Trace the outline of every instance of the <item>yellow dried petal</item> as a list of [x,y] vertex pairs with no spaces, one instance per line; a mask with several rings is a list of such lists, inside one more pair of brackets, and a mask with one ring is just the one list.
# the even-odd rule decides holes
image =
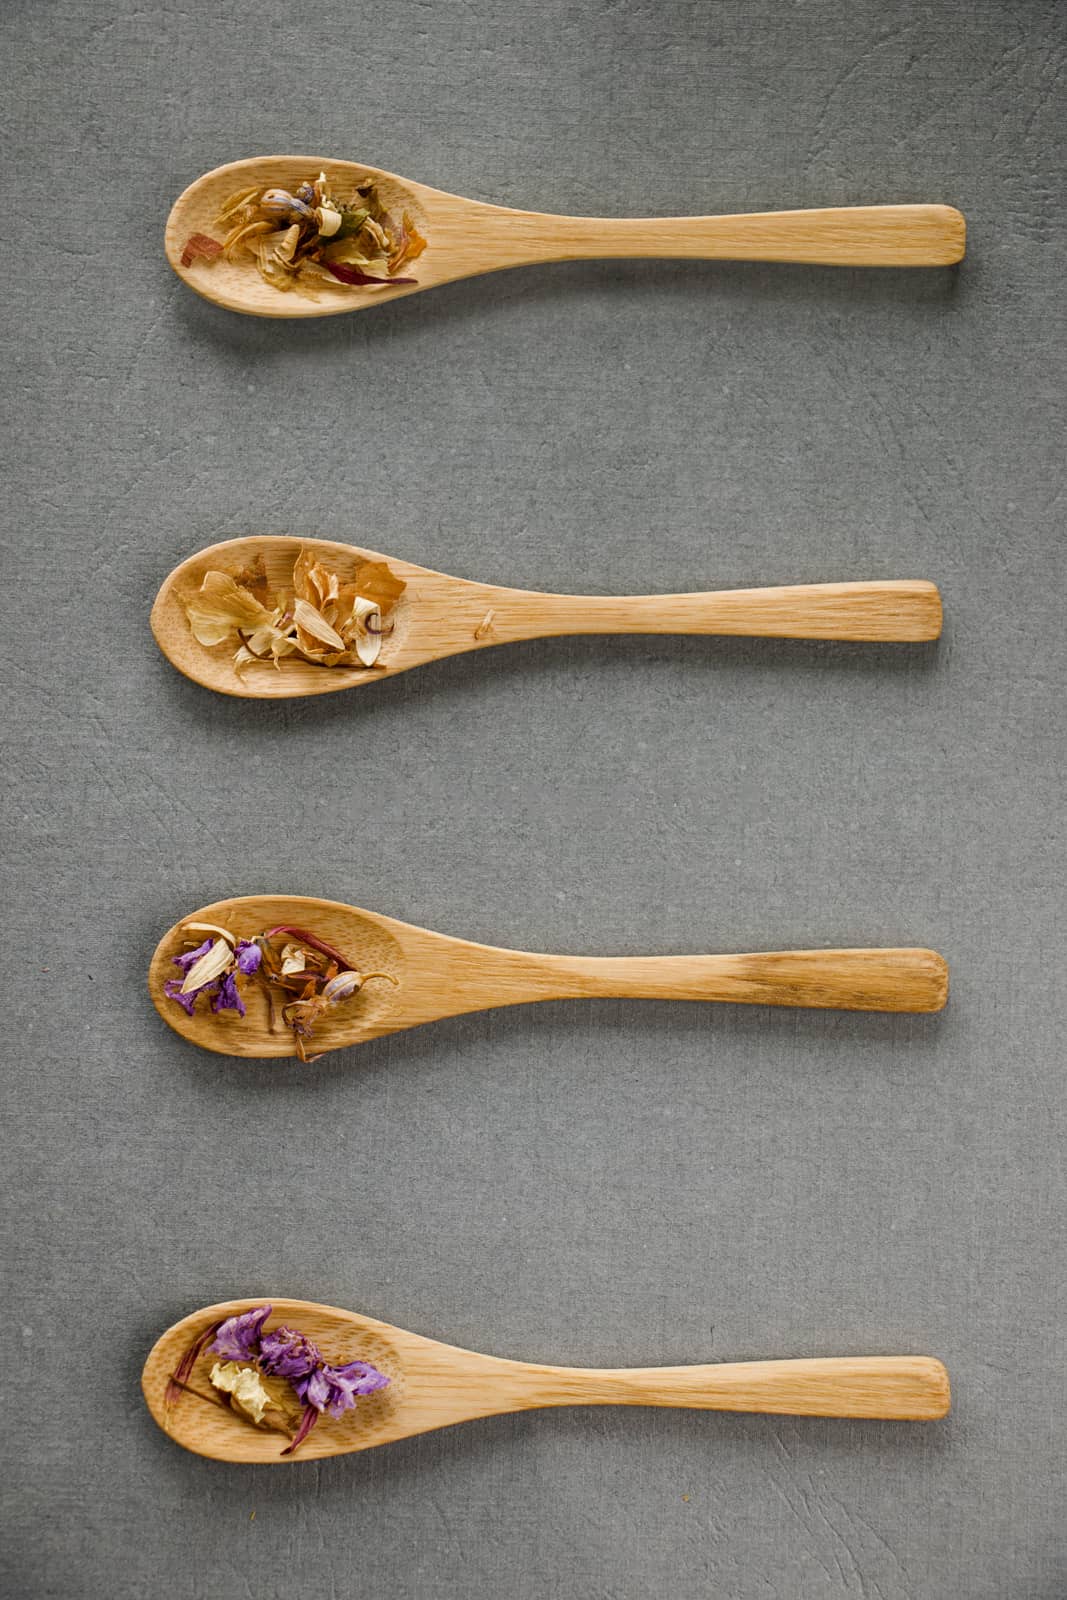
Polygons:
[[294,618],[297,624],[302,630],[334,650],[342,651],[346,648],[343,639],[314,606],[305,600],[299,598],[294,601]]
[[365,562],[355,572],[355,583],[360,595],[375,601],[386,616],[406,589],[406,583],[394,574],[388,564],[383,562]]
[[201,645],[210,646],[223,642],[235,630],[259,627],[270,621],[270,614],[256,598],[229,575],[218,571],[209,571],[203,579],[200,591],[183,601],[193,635]]
[[243,207],[258,199],[261,189],[257,186],[243,189],[232,194],[223,204],[216,217],[216,223],[222,223]]
[[228,1395],[234,1408],[258,1426],[262,1425],[265,1411],[274,1403],[259,1374],[254,1368],[241,1366],[233,1362],[216,1362],[211,1371],[210,1381],[214,1388]]
[[227,940],[231,946],[235,946],[237,942],[237,936],[223,927],[203,922],[186,922],[181,925],[182,931],[191,932],[208,932],[216,934]]
[[181,987],[180,994],[187,994],[214,980],[227,971],[233,959],[233,949],[223,938],[215,941],[211,947],[189,970],[186,974]]
[[254,221],[250,222],[240,221],[232,230],[223,242],[223,255],[231,260],[236,252],[243,247],[253,250],[262,236],[273,231],[273,224],[266,221]]

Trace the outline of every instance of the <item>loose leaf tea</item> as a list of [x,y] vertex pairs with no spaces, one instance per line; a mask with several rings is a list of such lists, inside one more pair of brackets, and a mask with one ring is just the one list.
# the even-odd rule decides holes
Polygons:
[[384,562],[364,562],[358,567],[353,580],[345,582],[307,549],[301,550],[294,564],[291,590],[269,592],[263,576],[247,575],[243,581],[218,570],[206,572],[199,590],[183,599],[192,634],[205,648],[235,640],[234,665],[239,673],[254,663],[273,662],[275,666],[291,655],[316,665],[370,667],[376,665],[392,626],[387,622],[406,586]]
[[330,194],[326,177],[322,172],[316,180],[305,180],[292,192],[282,188],[246,188],[228,197],[216,219],[216,226],[226,234],[221,240],[196,232],[184,244],[180,263],[187,268],[197,261],[252,259],[264,282],[281,292],[295,291],[314,299],[321,289],[387,284],[415,284],[417,279],[396,275],[423,252],[427,245],[406,210],[398,219],[386,210],[370,175],[359,181],[347,203]]
[[[187,1381],[205,1349],[221,1358],[211,1367],[210,1384],[236,1414],[256,1427],[271,1428],[292,1434],[281,1455],[294,1454],[324,1411],[337,1419],[356,1406],[357,1399],[383,1390],[392,1381],[370,1363],[358,1360],[336,1365],[329,1363],[315,1342],[297,1330],[282,1325],[269,1331],[264,1327],[273,1310],[269,1302],[210,1326],[188,1347],[168,1385],[165,1404],[171,1409],[187,1393],[209,1400]],[[270,1380],[283,1379],[303,1409],[293,1418]]]
[[199,1000],[205,999],[213,1013],[231,1010],[244,1017],[248,981],[263,989],[267,995],[272,1032],[283,1026],[292,1031],[298,1057],[307,1063],[319,1058],[307,1051],[316,1025],[331,1009],[354,997],[369,980],[397,981],[389,973],[360,973],[346,957],[308,931],[282,924],[247,940],[215,925],[192,922],[182,925],[185,933],[210,935],[198,945],[172,958],[182,975],[165,981],[164,994],[182,1007],[190,1018],[196,1014]]

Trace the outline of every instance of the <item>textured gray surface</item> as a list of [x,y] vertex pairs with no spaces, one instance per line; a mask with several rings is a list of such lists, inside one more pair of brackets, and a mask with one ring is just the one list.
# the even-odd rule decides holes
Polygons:
[[[27,1597],[521,1597],[1055,1600],[1067,1586],[1062,1510],[1063,752],[1063,8],[1027,3],[520,3],[394,4],[6,0],[0,129],[7,166],[6,704],[7,1256],[6,1592]],[[939,1353],[955,1380],[951,1420],[915,1427],[601,1410],[495,1420],[317,1467],[230,1470],[181,1453],[147,1419],[136,1379],[153,1336],[198,1303],[273,1290],[349,1304],[427,1333],[501,1354],[593,1364],[878,1351]],[[831,943],[932,943],[953,963],[954,997],[941,1019],[894,1019],[628,1003],[562,1004],[457,1020],[298,1070],[195,1053],[156,1019],[142,980],[158,932],[217,895],[273,889],[329,895],[492,943],[606,953]],[[546,209],[639,213],[944,198],[968,213],[972,251],[958,275],[611,263],[506,274],[322,325],[258,324],[207,307],[171,278],[159,245],[168,202],[201,169],[274,146],[365,158],[459,192]],[[610,592],[877,576],[929,576],[944,586],[948,630],[940,647],[828,647],[697,641],[564,641],[467,658],[321,703],[230,703],[187,684],[158,656],[146,625],[154,589],[175,561],[213,539],[256,530],[354,538],[448,571],[521,585]]]

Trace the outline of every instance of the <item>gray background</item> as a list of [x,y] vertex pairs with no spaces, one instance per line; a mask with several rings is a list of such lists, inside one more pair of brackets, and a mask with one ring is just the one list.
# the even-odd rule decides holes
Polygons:
[[[0,131],[7,164],[5,545],[7,1034],[6,1553],[8,1593],[36,1597],[593,1597],[1033,1597],[1064,1594],[1062,1186],[1063,642],[1064,10],[1048,4],[773,3],[418,3],[6,0]],[[915,1427],[612,1410],[527,1414],[284,1472],[206,1464],[168,1443],[142,1409],[137,1374],[156,1333],[200,1303],[274,1291],[344,1303],[429,1334],[504,1355],[602,1365],[857,1352],[936,1352],[951,1368],[956,1404],[948,1422]],[[216,1058],[187,1047],[156,1018],[144,991],[145,964],[161,930],[211,898],[259,890],[321,893],[489,943],[603,953],[910,942],[938,946],[953,964],[953,1000],[940,1019],[861,1017],[645,1003],[566,1003],[454,1020],[301,1068]],[[248,321],[205,305],[172,278],[159,246],[168,203],[202,169],[274,147],[362,158],[465,194],[538,208],[624,215],[921,199],[959,203],[972,229],[962,271],[870,272],[648,263],[563,266],[473,281],[354,317],[304,325]],[[208,541],[256,530],[352,538],[454,573],[534,587],[614,592],[919,575],[943,585],[948,627],[939,647],[867,647],[687,640],[559,641],[458,660],[331,700],[270,706],[222,699],[185,682],[158,655],[146,625],[154,590],[173,564]]]

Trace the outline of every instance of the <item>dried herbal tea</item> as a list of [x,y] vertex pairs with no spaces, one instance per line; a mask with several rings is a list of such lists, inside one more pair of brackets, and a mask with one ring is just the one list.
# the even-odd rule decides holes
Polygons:
[[193,1017],[202,998],[207,1001],[212,1012],[234,1011],[243,1018],[247,1013],[243,991],[250,982],[265,991],[270,1009],[270,1028],[287,1027],[293,1034],[297,1056],[308,1063],[318,1058],[307,1052],[316,1023],[330,1011],[356,995],[368,980],[397,981],[389,973],[361,973],[340,953],[308,931],[283,924],[247,939],[212,924],[192,922],[183,925],[183,932],[209,935],[198,945],[172,958],[182,974],[163,983],[164,993]]
[[356,183],[353,194],[344,202],[332,195],[324,172],[316,180],[306,179],[292,192],[282,188],[249,187],[228,197],[215,220],[223,239],[196,232],[185,242],[180,264],[187,268],[195,261],[251,259],[265,282],[281,292],[296,291],[314,299],[322,289],[416,283],[416,279],[397,275],[427,247],[406,210],[398,219],[386,210],[370,175]]
[[344,582],[308,549],[301,550],[294,564],[291,590],[269,592],[262,574],[245,574],[242,582],[223,571],[207,571],[198,590],[183,600],[191,631],[200,644],[209,647],[230,641],[235,643],[234,664],[238,672],[257,662],[278,663],[290,655],[321,666],[375,666],[391,629],[389,618],[406,586],[384,562],[362,562],[351,581]]
[[[210,1370],[210,1383],[222,1403],[254,1426],[282,1431],[291,1435],[281,1455],[293,1455],[323,1413],[339,1418],[355,1407],[359,1398],[383,1390],[392,1380],[368,1362],[356,1360],[336,1365],[329,1363],[314,1342],[299,1331],[283,1326],[266,1330],[273,1306],[265,1304],[210,1326],[188,1347],[167,1386],[166,1403],[169,1409],[186,1393],[210,1400],[188,1383],[197,1362],[205,1350],[219,1357]],[[286,1389],[299,1405],[299,1411],[292,1415],[280,1388]]]

